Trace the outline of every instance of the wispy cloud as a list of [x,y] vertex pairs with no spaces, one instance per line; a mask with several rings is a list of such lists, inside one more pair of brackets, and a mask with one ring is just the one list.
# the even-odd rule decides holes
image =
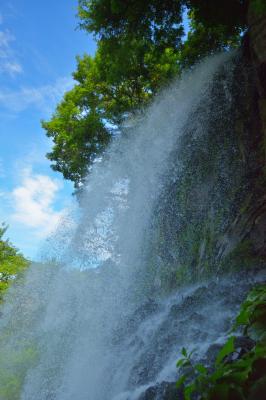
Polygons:
[[[15,37],[11,34],[9,30],[0,30],[0,73],[5,73],[12,76],[19,74],[23,71],[21,64],[17,61],[11,44],[15,41]],[[1,25],[3,21],[2,16],[0,13],[0,25]]]
[[12,112],[17,113],[21,112],[29,108],[34,108],[41,111],[46,113],[50,113],[63,94],[73,86],[73,82],[72,78],[60,78],[52,84],[41,86],[36,88],[32,87],[22,87],[17,90],[6,89],[2,89],[0,95],[0,106]]
[[55,229],[64,211],[57,211],[54,209],[54,205],[58,191],[61,189],[61,183],[58,181],[46,175],[36,174],[29,168],[22,170],[21,183],[12,190],[11,195],[11,201],[13,212],[11,215],[11,220],[21,224],[26,228],[30,228],[39,237],[45,237]]

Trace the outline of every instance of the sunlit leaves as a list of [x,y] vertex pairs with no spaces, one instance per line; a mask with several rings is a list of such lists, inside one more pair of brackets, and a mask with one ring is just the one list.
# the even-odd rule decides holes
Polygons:
[[6,225],[2,224],[0,227],[0,302],[4,292],[8,287],[15,279],[17,277],[28,267],[29,263],[16,248],[12,245],[8,239],[3,239],[7,229]]
[[[181,73],[182,69],[190,67],[201,58],[218,50],[230,48],[238,42],[239,29],[232,29],[224,26],[225,13],[218,3],[215,7],[208,1],[206,7],[196,1],[180,0],[162,2],[158,0],[149,1],[93,0],[79,0],[79,9],[80,27],[93,34],[97,40],[97,50],[94,57],[86,56],[77,58],[77,70],[72,74],[77,84],[64,97],[50,120],[43,122],[43,127],[53,142],[53,147],[46,157],[51,160],[53,169],[62,173],[64,178],[72,180],[77,189],[83,181],[96,157],[104,151],[116,129],[120,129],[126,118],[141,114],[150,101],[161,88],[169,84],[173,78]],[[186,7],[190,7],[190,31],[184,43],[184,26],[189,22],[184,18]],[[230,19],[239,25],[234,13]],[[205,24],[206,14],[211,24]],[[219,18],[214,17],[218,6]],[[237,7],[239,0],[233,0]]]

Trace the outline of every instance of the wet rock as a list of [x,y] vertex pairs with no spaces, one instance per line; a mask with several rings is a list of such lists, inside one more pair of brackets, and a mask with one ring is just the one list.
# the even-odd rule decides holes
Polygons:
[[176,318],[179,317],[179,316],[182,311],[183,310],[182,305],[178,304],[179,305],[175,304],[172,306],[171,306],[169,314],[171,314],[169,315]]
[[183,314],[194,311],[196,307],[200,306],[206,299],[208,292],[208,291],[207,287],[203,286],[196,289],[193,293],[188,296],[184,297],[181,303],[172,305],[170,309],[170,315],[177,318],[181,316]]
[[203,341],[203,342],[205,341],[207,337],[207,333],[205,332],[203,332],[199,329],[197,329],[193,328],[189,334],[190,339],[192,340],[199,341]]
[[130,331],[135,329],[137,325],[139,325],[142,321],[151,316],[159,311],[159,305],[152,299],[150,299],[142,305],[133,313],[132,317],[128,319],[127,323],[127,327]]
[[227,356],[225,359],[225,362],[229,363],[239,359],[243,357],[243,355],[250,351],[255,345],[256,343],[251,338],[244,336],[238,336],[240,337],[236,337],[234,343],[235,351]]
[[[135,366],[130,371],[129,385],[131,388],[137,385],[143,385],[148,383],[154,380],[163,367],[169,356],[169,352],[171,352],[172,346],[171,340],[167,337],[160,338],[156,337],[150,344],[142,354],[139,359]],[[178,342],[173,340],[173,344]]]
[[223,346],[222,344],[215,343],[211,345],[210,345],[206,353],[205,358],[207,366],[208,365],[213,365],[219,352]]
[[205,319],[205,317],[203,315],[198,313],[199,312],[194,312],[193,314],[192,312],[190,319],[196,322],[196,323],[201,324]]
[[234,344],[236,349],[239,349],[247,351],[245,352],[249,351],[255,346],[256,342],[250,338],[246,336],[238,336],[240,337],[236,337],[235,340]]
[[[126,386],[128,390],[135,390],[158,380],[161,371],[167,367],[170,375],[164,375],[166,381],[171,380],[176,372],[175,361],[181,358],[181,350],[184,346],[188,351],[195,350],[192,357],[193,364],[199,362],[207,367],[212,372],[216,358],[223,344],[217,344],[218,339],[224,341],[239,306],[238,296],[244,297],[250,285],[247,274],[243,275],[243,279],[236,279],[232,276],[219,280],[215,285],[210,284],[208,289],[204,286],[198,288],[192,292],[180,302],[173,304],[173,297],[169,303],[161,303],[159,307],[156,302],[150,300],[137,309],[126,322],[122,321],[122,327],[127,328],[123,333],[124,339],[117,345],[124,350],[127,358],[129,353],[133,360],[126,377]],[[144,391],[138,400],[162,400],[181,399],[181,394],[177,397],[176,393],[172,394],[171,390],[174,386],[168,382],[158,382]],[[236,351],[228,358],[227,362],[231,362],[238,357],[240,357],[255,344],[248,337],[238,336],[235,342]],[[181,374],[186,373],[192,380],[194,371],[186,371],[183,367],[177,372]],[[228,301],[228,306],[224,301],[225,297]],[[154,318],[158,313],[158,319]],[[168,308],[164,307],[168,304]]]
[[159,306],[157,302],[153,299],[149,299],[135,311],[133,315],[133,319],[138,319],[142,320],[158,312],[159,308]]
[[183,400],[184,398],[183,393],[181,389],[177,389],[175,383],[173,382],[163,382],[151,387],[150,387],[140,396],[138,400]]
[[222,318],[219,320],[220,319],[213,320],[212,326],[217,329],[220,329],[221,333],[224,332],[224,333],[228,332],[231,328],[232,324],[232,322],[231,318]]
[[[255,346],[255,342],[251,339],[248,337],[244,336],[240,336],[235,338],[234,347],[235,347],[235,351],[227,356],[224,360],[226,363],[230,363],[240,358],[249,351]],[[213,365],[219,352],[223,346],[223,344],[212,344],[208,349],[206,353],[205,358],[203,361],[207,365]]]
[[208,290],[207,286],[202,286],[195,290],[194,294],[193,292],[193,297],[200,299],[198,300],[202,299],[205,299],[208,292]]
[[127,316],[121,325],[116,328],[113,333],[113,338],[112,343],[116,345],[136,331],[138,326],[147,318],[151,316],[159,311],[159,306],[153,299],[149,299],[149,300],[139,307],[131,316]]
[[131,371],[130,376],[129,382],[131,387],[133,387],[136,385],[141,385],[145,384],[154,378],[154,377],[156,373],[155,368],[156,370],[156,354],[157,353],[154,352],[150,353],[145,353],[140,359],[137,365],[134,366]]

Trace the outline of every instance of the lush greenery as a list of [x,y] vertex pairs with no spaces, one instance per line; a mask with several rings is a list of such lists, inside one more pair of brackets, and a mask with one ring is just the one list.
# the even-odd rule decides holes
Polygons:
[[264,284],[255,287],[249,294],[242,306],[233,328],[235,331],[243,327],[244,334],[250,337],[254,342],[253,348],[249,351],[238,354],[234,344],[235,342],[235,337],[231,336],[218,354],[214,369],[209,370],[202,364],[194,364],[192,360],[192,353],[188,354],[185,348],[182,351],[182,357],[177,363],[178,368],[186,368],[188,372],[182,373],[176,385],[184,388],[185,399],[189,400],[193,398],[215,400],[256,400],[264,398],[266,389],[266,285]]
[[2,300],[4,292],[8,287],[16,278],[20,276],[23,271],[28,267],[29,261],[25,259],[21,253],[12,245],[8,239],[3,239],[7,229],[7,225],[2,225],[0,228],[0,301]]
[[[241,30],[245,29],[245,7],[242,0],[221,2],[210,0],[204,2],[196,0],[180,0],[161,2],[154,0],[147,2],[139,1],[79,0],[80,27],[95,36],[98,44],[96,53],[93,57],[86,55],[77,58],[77,69],[73,75],[76,83],[73,89],[66,93],[63,99],[57,107],[51,119],[42,123],[47,134],[54,142],[53,148],[47,156],[52,162],[52,168],[62,173],[65,178],[73,181],[77,188],[88,172],[96,156],[101,153],[109,142],[114,132],[120,129],[125,118],[133,117],[145,107],[162,86],[181,73],[183,69],[191,66],[201,58],[216,51],[238,45]],[[187,15],[190,22],[188,36],[184,37],[184,24],[187,24]]]
[[[5,341],[7,338],[3,335],[0,340],[1,348],[0,357],[0,398],[6,400],[21,400],[21,392],[23,385],[29,366],[34,366],[37,360],[38,355],[36,349],[32,345],[29,340],[25,338],[21,338],[17,344],[19,351],[15,347],[6,349]],[[14,365],[17,367],[14,374],[14,370],[2,367],[2,365],[6,365],[6,360],[9,360],[10,365]]]

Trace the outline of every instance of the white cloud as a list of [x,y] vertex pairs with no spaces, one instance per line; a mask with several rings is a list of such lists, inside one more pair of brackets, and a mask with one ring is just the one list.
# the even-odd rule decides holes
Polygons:
[[31,87],[21,87],[19,90],[13,91],[9,89],[2,89],[0,95],[0,105],[6,109],[13,112],[18,113],[30,107],[33,107],[37,109],[47,113],[51,112],[56,104],[65,92],[73,86],[73,82],[72,78],[60,78],[53,84],[45,85],[37,88]]
[[34,230],[35,234],[41,237],[45,237],[55,229],[63,213],[62,211],[59,212],[54,210],[54,201],[55,203],[57,193],[61,187],[60,182],[46,175],[34,174],[29,167],[22,172],[22,181],[20,185],[14,188],[11,194],[11,200],[14,211],[11,217],[12,220]]
[[[12,76],[13,76],[22,72],[22,67],[17,61],[11,46],[11,43],[15,41],[15,37],[7,30],[1,30],[0,33],[0,73],[6,73]],[[2,17],[0,13],[0,26],[2,22]]]

